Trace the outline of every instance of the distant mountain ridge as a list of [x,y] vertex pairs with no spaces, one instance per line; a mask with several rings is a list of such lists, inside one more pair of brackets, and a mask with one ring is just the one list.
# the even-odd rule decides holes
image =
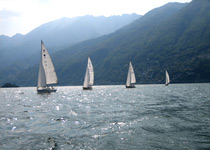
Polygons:
[[[37,36],[41,36],[45,41],[47,43],[51,43],[51,47],[56,46],[64,45],[68,46],[85,40],[98,37],[113,32],[118,29],[125,25],[126,25],[139,18],[140,16],[136,14],[126,15],[125,14],[121,16],[113,16],[107,17],[101,16],[97,17],[91,16],[90,15],[72,18],[62,18],[55,21],[50,22],[39,27],[35,29],[26,35],[26,38],[34,39],[35,40]],[[57,38],[54,37],[57,36]]]
[[[25,35],[18,34],[10,38],[6,36],[0,36],[0,51],[1,55],[0,60],[0,64],[4,63],[5,65],[10,64],[23,57],[27,57],[40,50],[40,40],[43,40],[46,44],[52,51],[56,51],[62,49],[67,46],[69,46],[82,41],[89,39],[95,38],[113,32],[121,27],[130,23],[141,16],[136,14],[132,14],[130,15],[115,16],[107,17],[102,16],[98,17],[90,16],[85,16],[70,18],[63,18],[47,23],[43,24]],[[15,58],[10,55],[15,55]]]

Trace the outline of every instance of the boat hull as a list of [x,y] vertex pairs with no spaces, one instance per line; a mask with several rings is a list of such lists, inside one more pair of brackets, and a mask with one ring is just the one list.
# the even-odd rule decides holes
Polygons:
[[58,89],[50,88],[44,88],[42,89],[37,89],[38,94],[45,93],[49,93],[58,91],[56,90]]
[[135,85],[131,85],[127,86],[126,84],[126,88],[136,88]]
[[92,87],[83,87],[83,90],[92,90]]

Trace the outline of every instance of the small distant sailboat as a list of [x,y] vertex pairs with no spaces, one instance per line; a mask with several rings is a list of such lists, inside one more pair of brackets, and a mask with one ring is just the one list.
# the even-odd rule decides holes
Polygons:
[[130,61],[129,66],[127,78],[126,84],[126,88],[135,88],[134,82],[135,84],[136,82],[136,80],[134,70],[131,62]]
[[165,85],[168,86],[170,82],[170,80],[169,75],[167,71],[165,71],[166,75],[166,80]]
[[41,57],[39,69],[38,79],[37,92],[40,93],[47,93],[56,92],[56,89],[54,87],[50,86],[49,85],[49,84],[53,84],[58,83],[57,77],[56,74],[52,61],[48,52],[42,40],[41,43]]
[[92,63],[90,58],[88,56],[88,63],[87,64],[85,77],[83,85],[83,90],[88,90],[92,89],[92,86],[94,82],[94,72]]

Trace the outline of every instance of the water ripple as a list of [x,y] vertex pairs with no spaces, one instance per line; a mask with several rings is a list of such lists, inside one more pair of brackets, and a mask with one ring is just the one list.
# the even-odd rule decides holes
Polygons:
[[57,93],[45,94],[37,94],[35,88],[0,89],[0,148],[3,149],[103,149],[107,150],[116,149],[143,149],[147,150],[154,149],[209,149],[210,147],[210,89],[210,84],[179,84],[166,87],[163,85],[139,85],[134,89],[127,89],[123,86],[94,86],[93,91],[83,91],[81,86],[69,87],[58,87]]

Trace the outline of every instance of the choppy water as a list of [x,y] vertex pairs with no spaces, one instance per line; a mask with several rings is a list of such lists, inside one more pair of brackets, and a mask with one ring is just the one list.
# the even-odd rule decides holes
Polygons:
[[176,84],[166,87],[163,85],[139,85],[134,89],[127,89],[123,86],[94,86],[92,91],[83,91],[81,87],[58,87],[57,93],[47,94],[36,94],[36,88],[26,88],[0,89],[0,149],[17,149],[21,150],[26,149],[83,149],[110,150],[119,149],[123,150],[136,149],[150,150],[157,149],[168,149],[172,150],[183,149],[210,149],[210,84]]

